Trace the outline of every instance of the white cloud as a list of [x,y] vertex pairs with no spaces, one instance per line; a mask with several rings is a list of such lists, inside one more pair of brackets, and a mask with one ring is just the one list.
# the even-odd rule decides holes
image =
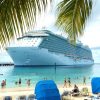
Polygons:
[[92,23],[90,26],[86,27],[85,33],[83,37],[80,39],[86,44],[87,44],[92,47],[100,46],[100,22],[94,22],[96,23]]
[[[83,37],[81,37],[81,39],[80,40],[84,43],[82,44],[90,45],[88,46],[93,47],[100,46],[100,37],[99,39],[100,35],[100,27],[99,29],[100,25],[100,13],[99,8],[100,10],[100,0],[95,0],[93,1],[94,3],[92,11],[92,14],[89,20],[88,21],[87,26],[86,24],[85,32],[83,33],[85,33]],[[46,15],[41,17],[41,19],[39,18],[38,22],[37,29],[41,29],[43,27],[47,27],[45,28],[50,29],[52,26],[52,29],[56,28],[53,26],[55,21],[55,10],[56,9],[52,8],[53,9],[51,13],[50,12],[46,14]],[[58,2],[57,0],[55,1]],[[62,0],[58,0],[60,1]]]
[[94,0],[95,2],[94,6],[93,7],[92,16],[91,16],[89,21],[87,25],[84,33],[85,33],[83,37],[81,38],[82,42],[90,46],[91,47],[99,47],[100,45],[100,9],[99,11],[100,7],[100,0]]

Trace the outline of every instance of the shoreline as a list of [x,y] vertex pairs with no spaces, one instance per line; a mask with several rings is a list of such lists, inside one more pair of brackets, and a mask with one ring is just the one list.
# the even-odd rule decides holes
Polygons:
[[[25,91],[26,92],[29,92],[33,94],[34,93],[35,85],[29,87],[28,86],[24,87],[20,87],[10,88],[0,88],[0,96],[7,96],[9,93],[10,96],[14,94],[16,95],[17,92],[17,96],[19,94],[20,95],[19,91],[20,92],[23,92],[23,96]],[[65,91],[67,90],[70,91],[74,88],[74,84],[70,87],[65,88],[67,87],[63,87],[63,84],[59,85],[57,83],[57,86],[59,90],[60,94],[61,94]],[[84,85],[80,84],[77,85],[79,88],[80,91],[83,87],[87,87],[89,91],[89,92],[93,93],[91,91],[91,85],[89,84]],[[11,93],[12,93],[12,94],[11,95]]]

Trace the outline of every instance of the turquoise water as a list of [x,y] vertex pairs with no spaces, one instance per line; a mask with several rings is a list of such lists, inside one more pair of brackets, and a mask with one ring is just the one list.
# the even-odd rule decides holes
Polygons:
[[2,82],[2,80],[6,79],[7,83],[7,87],[16,87],[15,82],[19,80],[20,77],[22,81],[22,85],[23,87],[27,85],[27,83],[26,85],[27,79],[31,79],[31,83],[34,84],[36,84],[39,80],[43,80],[45,78],[49,79],[53,79],[57,84],[63,84],[64,79],[66,76],[66,79],[70,77],[71,78],[71,82],[74,84],[82,84],[83,82],[83,78],[85,75],[86,79],[86,81],[88,85],[91,81],[91,78],[95,76],[100,76],[100,66],[99,64],[95,64],[91,66],[74,67],[63,67],[65,66],[56,67],[58,66],[50,67],[23,67],[24,66],[20,67],[9,66],[3,67],[5,66],[0,67],[0,82]]

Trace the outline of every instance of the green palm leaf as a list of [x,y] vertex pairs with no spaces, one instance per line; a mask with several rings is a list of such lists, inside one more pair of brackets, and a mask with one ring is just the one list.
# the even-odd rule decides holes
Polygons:
[[85,29],[86,22],[91,13],[92,7],[92,0],[65,0],[61,1],[58,5],[57,11],[58,13],[56,23],[57,27],[66,32],[67,33],[70,40],[70,41],[75,43],[76,39],[80,36],[83,35],[84,27]]
[[5,47],[3,46],[8,45],[11,40],[19,36],[20,36],[27,31],[32,29],[32,27],[33,29],[36,22],[37,15],[38,15],[45,11],[47,5],[50,4],[51,0],[0,0],[0,47]]

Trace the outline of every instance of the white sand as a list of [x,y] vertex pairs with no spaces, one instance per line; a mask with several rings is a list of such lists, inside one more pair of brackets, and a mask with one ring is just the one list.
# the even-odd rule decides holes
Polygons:
[[[17,97],[22,95],[26,95],[27,96],[31,94],[34,94],[34,88],[35,88],[35,86],[31,87],[4,88],[4,89],[0,89],[0,100],[3,100],[3,98],[4,96],[12,96],[13,97],[13,100]],[[58,85],[58,88],[61,95],[66,89],[67,91],[71,91],[73,89],[73,86],[72,87],[68,87],[68,88],[63,88],[63,85]],[[91,93],[91,86],[90,85],[82,86],[82,85],[78,85],[79,88],[81,90],[83,87],[88,87],[90,95],[92,95],[92,93]],[[84,97],[69,97],[69,100],[84,100]],[[66,97],[65,97],[66,98]],[[66,99],[65,100],[66,100]]]

